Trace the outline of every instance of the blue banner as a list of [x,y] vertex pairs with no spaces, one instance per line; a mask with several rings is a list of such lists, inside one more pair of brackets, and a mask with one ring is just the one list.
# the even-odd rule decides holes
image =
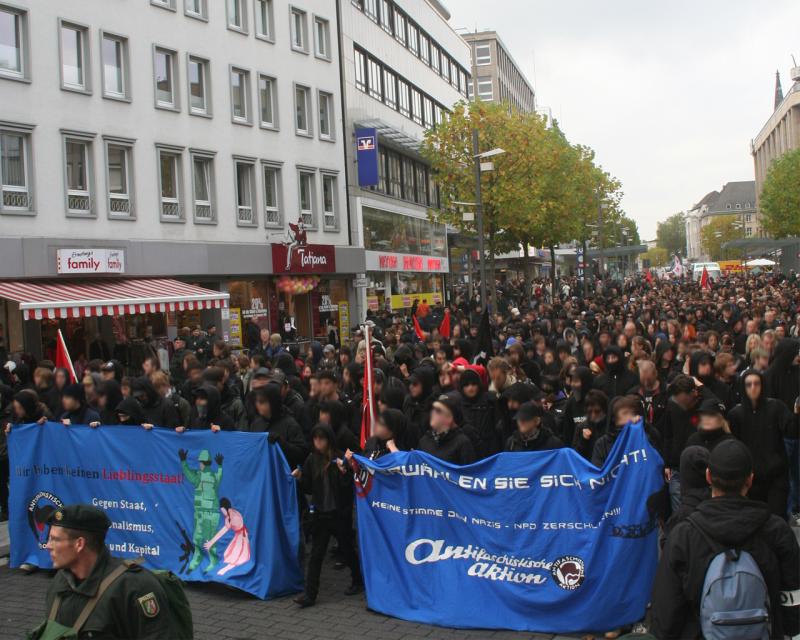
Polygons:
[[376,186],[379,184],[378,155],[378,145],[377,132],[375,128],[357,128],[355,131],[358,172],[358,186],[363,187]]
[[570,449],[533,453],[503,453],[469,466],[454,466],[421,452],[396,453],[371,461],[359,456],[357,513],[362,566],[369,609],[400,618],[451,627],[505,629],[559,633],[608,631],[643,618],[657,564],[657,524],[654,511],[655,494],[663,487],[663,460],[647,442],[642,425],[629,425],[618,438],[604,467],[599,470]]
[[11,567],[27,562],[40,567],[53,566],[45,546],[48,534],[47,517],[60,505],[89,502],[105,510],[112,522],[106,541],[113,555],[127,558],[144,557],[149,568],[169,569],[186,581],[217,581],[265,598],[302,590],[303,581],[298,559],[300,538],[298,506],[295,482],[279,446],[268,444],[267,435],[235,432],[188,431],[180,434],[170,430],[123,426],[84,427],[49,424],[14,426],[8,437],[11,470],[10,505]]

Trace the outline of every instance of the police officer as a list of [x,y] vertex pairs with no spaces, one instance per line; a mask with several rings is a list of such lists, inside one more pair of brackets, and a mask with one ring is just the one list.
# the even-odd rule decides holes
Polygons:
[[167,598],[157,578],[148,571],[135,564],[128,564],[112,556],[105,545],[105,537],[111,523],[105,512],[91,505],[77,504],[63,507],[52,513],[48,521],[50,528],[47,545],[54,567],[59,570],[51,583],[46,598],[47,621],[31,636],[44,640],[66,637],[73,629],[77,638],[169,639],[170,634],[170,612]]

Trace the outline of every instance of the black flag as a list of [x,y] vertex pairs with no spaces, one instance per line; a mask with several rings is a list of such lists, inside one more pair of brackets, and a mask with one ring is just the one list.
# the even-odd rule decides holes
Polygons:
[[473,360],[473,364],[486,364],[494,355],[489,318],[488,309],[485,309],[481,318],[477,339],[476,354]]

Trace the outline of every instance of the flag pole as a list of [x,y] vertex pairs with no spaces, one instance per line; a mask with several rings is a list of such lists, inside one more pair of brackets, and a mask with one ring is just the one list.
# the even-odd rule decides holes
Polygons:
[[77,377],[73,365],[72,360],[70,356],[64,339],[62,334],[61,329],[58,329],[58,339],[59,343],[58,347],[63,350],[68,368],[70,373],[72,382],[75,383],[77,382]]

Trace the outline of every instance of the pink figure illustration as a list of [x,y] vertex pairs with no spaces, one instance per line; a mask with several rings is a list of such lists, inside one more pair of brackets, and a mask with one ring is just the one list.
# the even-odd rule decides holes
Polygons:
[[296,247],[304,247],[307,243],[307,235],[302,218],[301,216],[298,220],[297,224],[293,224],[289,223],[289,229],[288,236],[289,242],[286,243],[287,249],[287,257],[285,269],[288,272],[290,269],[292,253]]
[[211,540],[204,543],[204,548],[208,551],[229,531],[233,531],[234,535],[223,554],[223,565],[216,574],[224,575],[233,568],[246,563],[250,559],[251,553],[249,535],[240,512],[233,508],[229,499],[222,497],[220,501],[220,511],[225,519],[224,525]]

